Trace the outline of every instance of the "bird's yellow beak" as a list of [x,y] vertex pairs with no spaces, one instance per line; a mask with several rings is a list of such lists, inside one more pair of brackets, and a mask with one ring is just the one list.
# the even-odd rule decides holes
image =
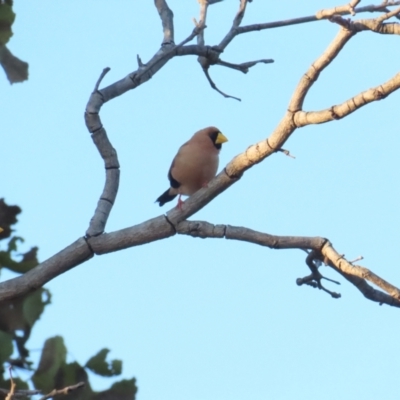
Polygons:
[[217,139],[216,137],[215,144],[221,144],[226,142],[229,140],[220,132],[218,132]]

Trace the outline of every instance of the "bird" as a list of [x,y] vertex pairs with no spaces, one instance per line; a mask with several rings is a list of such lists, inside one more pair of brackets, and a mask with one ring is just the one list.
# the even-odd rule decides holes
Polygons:
[[179,149],[171,164],[168,174],[168,178],[170,182],[170,188],[165,191],[156,201],[161,206],[168,202],[173,200],[179,194],[177,208],[182,209],[183,202],[180,197],[184,195],[190,196],[203,187],[206,187],[210,180],[214,178],[217,172],[219,161],[219,153],[223,143],[227,142],[228,140],[217,127],[211,126],[198,131],[192,136],[190,140],[183,144]]

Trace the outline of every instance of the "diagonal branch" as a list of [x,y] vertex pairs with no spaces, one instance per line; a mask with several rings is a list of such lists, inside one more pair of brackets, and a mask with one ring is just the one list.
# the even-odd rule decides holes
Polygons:
[[238,29],[243,19],[245,12],[248,0],[240,0],[239,10],[238,11],[233,21],[231,29],[220,43],[219,46],[221,49],[225,49],[234,38],[237,35]]
[[173,13],[167,4],[166,0],[154,0],[155,5],[160,16],[162,22],[163,30],[164,37],[163,38],[162,45],[174,45],[174,36]]
[[294,121],[297,127],[302,127],[311,124],[319,124],[343,118],[364,106],[372,102],[381,100],[400,88],[400,72],[388,81],[376,87],[370,89],[358,94],[350,99],[347,100],[341,104],[333,106],[327,109],[319,111],[313,111],[309,112],[301,111],[296,112],[294,116]]
[[320,73],[331,63],[355,33],[351,31],[343,28],[339,30],[337,35],[325,51],[310,67],[307,72],[303,75],[291,99],[288,107],[291,112],[296,112],[302,109],[303,103],[306,95],[318,78]]

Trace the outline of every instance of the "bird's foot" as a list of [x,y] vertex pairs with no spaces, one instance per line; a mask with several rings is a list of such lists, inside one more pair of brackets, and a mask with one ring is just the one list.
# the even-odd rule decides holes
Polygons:
[[181,200],[181,195],[179,195],[178,200],[177,208],[181,211],[183,210],[183,207],[184,201]]
[[203,188],[207,188],[208,186],[208,182],[203,182],[202,187]]

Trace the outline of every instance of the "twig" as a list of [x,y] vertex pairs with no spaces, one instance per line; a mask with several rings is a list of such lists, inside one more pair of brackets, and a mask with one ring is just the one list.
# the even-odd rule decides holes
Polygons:
[[139,55],[137,55],[137,57],[138,67],[141,68],[145,67],[145,65],[142,61]]
[[224,61],[220,59],[219,59],[216,64],[222,66],[240,71],[245,74],[249,71],[249,69],[257,64],[262,63],[267,64],[272,63],[275,61],[272,59],[263,59],[239,64],[235,64]]
[[160,16],[162,22],[163,30],[164,38],[163,36],[162,46],[170,45],[174,45],[174,32],[173,17],[173,13],[167,4],[166,0],[154,0],[155,5]]
[[[303,17],[271,22],[255,24],[244,26],[237,28],[234,36],[250,32],[276,28],[304,23],[320,21],[324,19],[328,19],[329,15],[318,18],[314,15]],[[396,1],[389,4],[373,5],[361,7],[354,9],[357,14],[367,12],[380,12],[385,11],[387,6],[393,6],[400,5],[400,1]],[[338,14],[343,15],[349,15],[351,11],[347,11],[338,12]]]
[[234,19],[232,28],[235,29],[239,27],[243,19],[245,12],[248,0],[240,0],[240,4],[239,9]]
[[105,76],[110,70],[110,69],[111,68],[107,67],[105,68],[104,68],[102,72],[95,85],[94,92],[98,91],[99,87],[99,86],[101,82]]
[[221,91],[215,84],[211,78],[208,72],[208,69],[203,68],[203,71],[211,87],[219,93],[226,98],[230,98],[234,99],[238,101],[241,101],[241,99],[227,94]]
[[247,0],[240,0],[239,10],[237,12],[234,19],[230,30],[226,35],[222,41],[220,42],[219,47],[224,50],[227,46],[233,39],[237,34],[240,25],[243,19],[246,8],[247,2]]
[[349,5],[349,11],[352,16],[354,16],[356,14],[354,10],[355,7],[359,4],[361,0],[353,0],[349,3],[348,7]]
[[364,259],[364,257],[362,256],[358,256],[357,258],[351,261],[348,262],[351,264],[352,264],[358,261],[360,261]]
[[60,395],[66,395],[77,389],[81,388],[85,386],[85,384],[84,382],[80,382],[80,383],[74,385],[68,386],[62,389],[55,389],[53,390],[49,393],[40,398],[39,400],[46,400],[55,396]]
[[400,12],[400,8],[398,8],[392,11],[382,15],[375,20],[378,20],[376,21],[380,23],[394,16],[397,16]]
[[297,158],[296,157],[292,155],[291,154],[289,151],[290,150],[286,150],[281,148],[281,149],[276,150],[277,152],[281,152],[287,156],[293,159]]
[[[15,390],[14,394],[12,395],[15,397],[26,397],[41,394],[41,391],[39,390],[24,390],[20,389],[22,390]],[[10,391],[9,390],[0,388],[0,393],[6,396],[9,395]]]
[[13,379],[12,374],[12,366],[11,366],[7,369],[9,369],[10,380],[11,386],[10,385],[10,390],[5,399],[6,400],[12,400],[15,392],[16,386],[16,385]]
[[340,119],[354,112],[358,109],[372,102],[381,100],[400,88],[400,72],[386,82],[376,87],[367,90],[358,94],[342,103],[320,111],[299,111],[295,113],[294,120],[297,127],[305,126],[311,124],[318,124]]
[[204,46],[205,42],[204,37],[204,30],[206,26],[207,10],[209,4],[209,0],[198,0],[198,1],[200,5],[200,9],[199,22],[195,22],[196,26],[199,30],[199,34],[197,36],[197,44],[201,46]]

